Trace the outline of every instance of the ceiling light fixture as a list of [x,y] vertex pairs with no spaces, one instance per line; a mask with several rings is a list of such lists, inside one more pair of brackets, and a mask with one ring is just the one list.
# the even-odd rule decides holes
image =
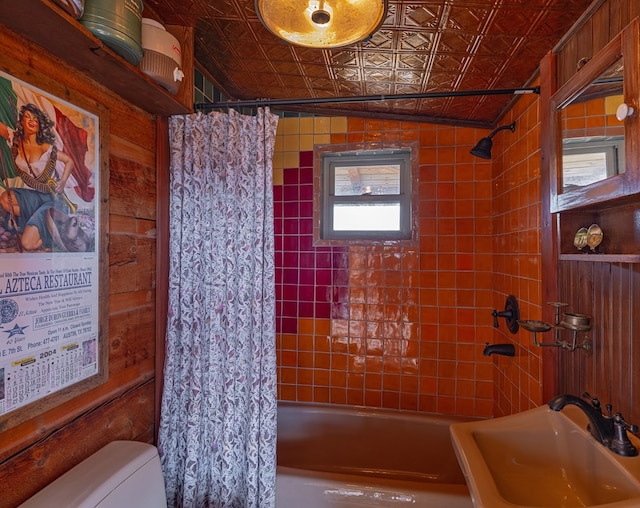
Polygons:
[[490,133],[488,137],[482,138],[477,144],[470,152],[473,155],[485,159],[491,159],[492,157],[491,153],[492,145],[492,137],[498,132],[502,130],[508,129],[514,132],[515,130],[515,121],[509,125],[501,126],[495,129]]
[[264,26],[278,37],[295,45],[306,47],[323,49],[344,47],[361,41],[371,36],[380,26],[385,18],[387,4],[385,0],[255,0],[256,11]]

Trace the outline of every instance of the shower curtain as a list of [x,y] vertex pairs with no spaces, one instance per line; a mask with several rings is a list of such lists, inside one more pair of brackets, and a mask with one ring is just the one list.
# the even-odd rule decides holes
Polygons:
[[158,442],[169,506],[201,508],[206,507],[270,508],[275,506],[276,387],[275,318],[272,161],[277,119],[268,109],[260,109],[255,117],[245,116],[235,112],[178,116],[170,118],[170,269],[164,386]]

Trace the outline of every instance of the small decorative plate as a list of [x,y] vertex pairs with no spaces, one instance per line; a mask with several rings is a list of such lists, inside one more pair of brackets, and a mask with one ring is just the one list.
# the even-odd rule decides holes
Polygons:
[[583,248],[587,246],[588,230],[584,227],[579,229],[575,235],[574,240],[574,245],[578,250],[582,250]]
[[601,243],[603,238],[603,232],[601,228],[596,224],[592,224],[587,231],[587,243],[593,252]]

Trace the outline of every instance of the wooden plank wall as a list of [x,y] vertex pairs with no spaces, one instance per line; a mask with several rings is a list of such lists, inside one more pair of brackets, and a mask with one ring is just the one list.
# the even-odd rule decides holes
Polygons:
[[[640,323],[640,264],[628,263],[598,263],[579,261],[560,261],[558,265],[558,300],[569,304],[568,310],[592,316],[593,330],[588,334],[594,344],[593,354],[585,355],[582,351],[557,353],[558,384],[554,392],[580,395],[585,391],[600,398],[602,404],[610,403],[632,423],[640,424],[640,405],[637,400],[640,387],[640,365],[638,361],[634,336]],[[557,85],[561,86],[578,71],[577,64],[582,57],[590,58],[635,18],[640,15],[640,3],[636,0],[605,0],[593,14],[556,52]],[[640,234],[640,222],[634,221],[630,232],[625,228],[630,246]],[[625,252],[640,253],[640,244],[628,247]],[[609,230],[609,236],[616,234]]]
[[0,69],[73,103],[75,97],[82,97],[101,105],[108,111],[109,174],[109,216],[109,377],[106,383],[12,428],[0,431],[0,508],[15,506],[70,468],[112,440],[125,439],[154,442],[155,327],[156,205],[156,135],[155,118],[123,100],[46,52],[0,26]]
[[560,353],[559,366],[560,393],[582,394],[586,391],[600,399],[603,406],[611,402],[614,412],[620,411],[628,422],[640,425],[640,407],[638,400],[640,389],[640,367],[635,336],[640,325],[640,263],[613,263],[561,261],[559,267],[561,301],[569,303],[569,311],[591,315],[593,330],[587,334],[593,343],[593,353],[588,355],[581,351]]
[[640,16],[640,3],[636,0],[606,0],[602,4],[571,37],[567,38],[566,43],[556,50],[557,62],[557,87],[561,86],[578,71],[579,63],[584,58],[589,59],[599,51],[636,17]]

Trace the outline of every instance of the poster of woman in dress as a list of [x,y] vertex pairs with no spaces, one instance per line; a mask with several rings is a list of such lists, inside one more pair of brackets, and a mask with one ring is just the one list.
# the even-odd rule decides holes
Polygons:
[[99,117],[18,79],[0,72],[0,424],[4,415],[82,381],[92,382],[100,372],[100,296],[101,281],[100,190]]
[[95,185],[98,167],[97,138],[98,121],[96,116],[41,91],[6,74],[0,73],[0,254],[4,252],[95,252],[96,220]]

